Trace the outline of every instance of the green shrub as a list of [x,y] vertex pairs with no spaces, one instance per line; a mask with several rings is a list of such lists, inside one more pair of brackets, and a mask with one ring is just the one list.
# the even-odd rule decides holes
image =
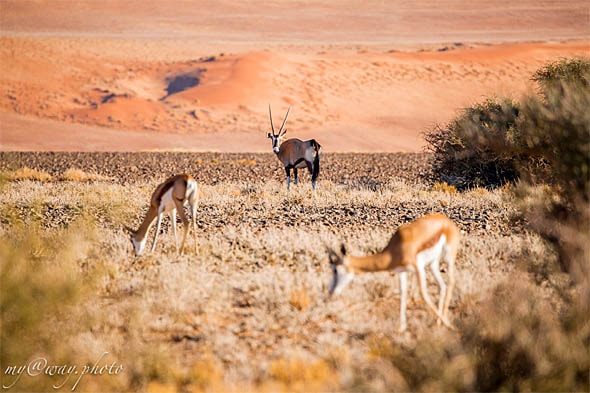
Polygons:
[[440,175],[440,180],[461,189],[476,187],[497,187],[518,178],[517,166],[519,157],[512,154],[506,147],[519,143],[519,134],[516,124],[520,111],[519,105],[511,100],[489,99],[464,110],[445,127],[437,126],[432,130],[424,135],[430,151],[434,152],[434,172]]
[[42,358],[54,364],[74,364],[74,351],[70,350],[65,337],[70,337],[77,332],[78,326],[68,323],[69,320],[82,321],[86,318],[83,312],[76,308],[76,304],[86,294],[89,287],[89,278],[82,275],[79,267],[80,261],[84,259],[90,247],[86,237],[93,229],[84,223],[76,223],[71,228],[49,233],[33,225],[23,226],[16,225],[11,232],[0,235],[0,362],[2,366],[0,376],[3,386],[10,386],[14,384],[13,391],[47,391],[52,386],[61,382],[57,379],[42,374],[33,377],[26,375],[19,379],[5,371],[10,367],[19,367],[36,358]]
[[491,188],[524,177],[530,182],[542,182],[559,185],[564,188],[564,195],[583,195],[588,202],[590,167],[590,79],[590,59],[573,59],[551,63],[537,71],[532,78],[539,84],[541,95],[525,97],[521,104],[508,99],[489,99],[464,110],[445,127],[439,125],[425,134],[428,149],[434,153],[433,171],[439,175],[441,180],[462,189],[475,186]]
[[[519,127],[523,143],[522,150],[527,155],[540,157],[550,163],[551,182],[563,188],[564,195],[572,197],[577,196],[583,197],[585,201],[590,201],[590,84],[590,61],[586,62],[583,68],[579,60],[574,60],[571,64],[562,62],[556,65],[552,64],[537,72],[535,79],[543,86],[543,97],[532,96],[524,99]],[[556,75],[561,75],[572,67],[576,74],[565,77],[563,81],[555,81]],[[546,79],[537,79],[543,74]],[[527,176],[535,173],[526,173]]]
[[475,349],[475,358],[474,369],[475,377],[474,386],[468,387],[477,391],[496,391],[500,390],[521,391],[587,391],[589,387],[589,361],[587,349],[590,338],[590,326],[584,309],[577,304],[571,306],[561,315],[555,311],[550,301],[542,297],[534,284],[523,282],[516,282],[499,285],[490,298],[483,306],[478,313],[474,313],[471,319],[466,320],[462,330],[462,340],[465,347]]
[[[548,163],[548,173],[543,180],[552,186],[548,198],[542,203],[532,206],[522,206],[533,229],[555,245],[559,253],[560,268],[569,273],[575,281],[589,283],[587,278],[590,274],[589,260],[586,250],[586,245],[589,240],[590,214],[588,206],[590,197],[590,60],[563,60],[547,65],[535,73],[533,79],[539,83],[543,95],[527,97],[523,101],[521,118],[518,125],[521,133],[522,147],[520,151],[527,155],[537,157]],[[532,184],[539,175],[534,169],[521,172],[522,178]]]
[[576,277],[590,269],[582,263],[579,257],[583,253],[581,244],[569,233],[582,231],[590,225],[590,220],[583,210],[590,200],[590,59],[559,60],[536,71],[532,79],[539,84],[541,94],[525,97],[519,105],[510,100],[488,100],[465,110],[444,128],[439,126],[425,135],[429,148],[434,154],[434,171],[439,173],[441,180],[460,189],[476,186],[491,188],[520,178],[531,184],[543,183],[552,186],[552,202],[534,207],[523,207],[528,213],[524,215],[531,223],[533,229],[558,247],[562,271],[575,272]]
[[569,84],[571,83],[578,84],[587,88],[590,87],[590,63],[589,59],[577,58],[579,59],[562,59],[558,61],[550,63],[536,71],[531,79],[539,84],[541,94],[556,88],[560,89],[564,83]]
[[[532,78],[540,87],[540,95],[525,97],[519,105],[507,101],[487,101],[466,110],[445,128],[439,127],[425,136],[435,156],[435,170],[443,171],[442,180],[465,179],[468,185],[483,181],[488,188],[508,179],[507,172],[522,180],[516,189],[516,201],[532,229],[555,246],[561,267],[568,275],[547,268],[546,261],[526,261],[529,272],[536,273],[534,278],[499,285],[488,299],[478,305],[478,310],[459,327],[460,343],[451,341],[441,350],[449,364],[460,364],[460,370],[448,369],[444,375],[437,371],[441,356],[422,355],[417,351],[410,352],[410,360],[424,369],[435,370],[428,375],[448,380],[434,387],[442,389],[452,385],[456,390],[483,391],[511,390],[516,391],[590,391],[590,242],[590,67],[590,59],[574,59],[551,63],[537,71]],[[406,377],[413,390],[427,389],[419,372],[411,371]],[[408,361],[394,351],[388,355],[390,361],[398,367]],[[539,283],[554,288],[552,301],[542,295]],[[503,175],[496,177],[481,174],[483,167]],[[457,370],[474,377],[460,380]]]
[[458,327],[458,334],[449,333],[444,337],[435,335],[422,338],[415,347],[405,348],[394,342],[375,345],[370,352],[375,360],[387,361],[400,372],[410,391],[586,391],[590,390],[590,360],[588,353],[590,338],[590,324],[587,308],[576,302],[561,313],[556,313],[552,302],[541,295],[536,285],[525,280],[516,280],[511,283],[501,284],[464,319]]

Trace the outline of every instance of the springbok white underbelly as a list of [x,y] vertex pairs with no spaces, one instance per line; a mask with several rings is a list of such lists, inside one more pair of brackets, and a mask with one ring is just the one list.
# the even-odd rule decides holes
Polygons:
[[176,206],[173,199],[173,189],[172,187],[162,195],[161,202],[159,209],[159,213],[165,213],[173,210],[176,209]]
[[428,265],[437,260],[440,260],[443,254],[446,243],[446,237],[443,233],[436,244],[430,248],[424,250],[417,254],[417,261],[418,265],[424,267]]

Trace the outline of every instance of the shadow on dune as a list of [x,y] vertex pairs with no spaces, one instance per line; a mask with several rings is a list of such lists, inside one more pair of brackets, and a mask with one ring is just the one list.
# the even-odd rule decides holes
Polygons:
[[165,81],[167,84],[166,90],[167,94],[160,99],[163,100],[174,94],[184,91],[190,88],[198,86],[200,82],[202,73],[206,71],[206,69],[197,69],[197,70],[167,78]]

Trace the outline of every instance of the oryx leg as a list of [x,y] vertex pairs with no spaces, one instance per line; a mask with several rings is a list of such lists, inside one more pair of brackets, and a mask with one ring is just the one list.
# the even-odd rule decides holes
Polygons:
[[290,172],[291,168],[290,166],[286,166],[285,168],[286,174],[286,178],[287,188],[289,191],[290,187],[290,181],[291,183]]
[[316,178],[314,175],[313,167],[313,163],[309,161],[305,161],[310,174],[312,177],[312,189],[315,189],[316,182]]
[[298,185],[299,184],[298,177],[298,170],[295,166],[293,169],[294,177],[294,181],[295,185]]

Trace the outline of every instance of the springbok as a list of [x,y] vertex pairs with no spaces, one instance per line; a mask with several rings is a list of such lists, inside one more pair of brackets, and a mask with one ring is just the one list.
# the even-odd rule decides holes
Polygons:
[[[444,323],[447,327],[452,328],[447,318],[448,309],[455,283],[455,268],[454,264],[460,240],[460,232],[455,223],[442,214],[429,214],[410,223],[402,225],[393,236],[382,252],[362,257],[347,256],[344,245],[341,246],[341,255],[328,248],[330,264],[332,269],[332,278],[329,288],[330,295],[338,296],[352,280],[355,274],[390,270],[399,274],[400,286],[400,324],[399,331],[403,332],[406,328],[407,274],[412,271],[416,272],[421,295],[428,307],[438,317],[437,324]],[[437,282],[439,289],[438,310],[434,305],[427,291],[425,266],[429,266]],[[441,259],[445,260],[448,265],[449,287],[447,288],[440,273],[439,266]]]
[[[183,209],[184,205],[188,203],[191,214],[192,227],[194,234],[195,250],[197,254],[196,212],[198,201],[198,189],[196,181],[191,175],[185,174],[181,174],[170,177],[158,186],[151,197],[150,206],[143,221],[137,230],[128,228],[134,249],[135,255],[138,256],[142,254],[146,244],[147,234],[154,220],[157,216],[157,223],[151,248],[151,253],[155,250],[157,238],[159,233],[162,219],[165,213],[169,214],[171,221],[171,225],[175,240],[177,251],[182,254],[187,235],[190,229],[189,225],[189,221]],[[178,211],[184,226],[184,232],[180,249],[178,246],[178,242],[176,230],[176,212]]]
[[270,104],[269,106],[269,113],[272,133],[268,133],[267,137],[271,139],[273,151],[284,166],[286,173],[287,188],[290,189],[290,172],[293,168],[296,186],[298,183],[298,168],[303,168],[307,167],[312,177],[312,188],[315,189],[316,181],[319,174],[320,166],[321,145],[314,139],[304,141],[294,138],[281,142],[287,131],[284,127],[291,107],[289,107],[278,133],[275,133]]

